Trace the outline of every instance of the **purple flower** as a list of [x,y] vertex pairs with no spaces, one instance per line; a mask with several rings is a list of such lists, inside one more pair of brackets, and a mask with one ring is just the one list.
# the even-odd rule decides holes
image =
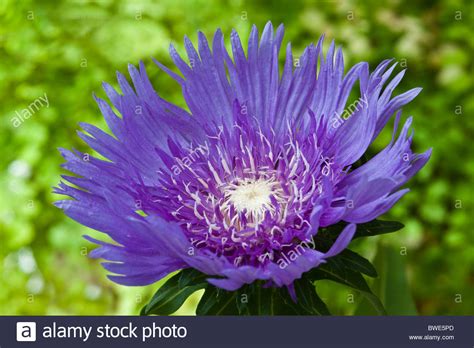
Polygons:
[[[356,224],[373,220],[391,208],[409,189],[400,189],[429,159],[431,150],[419,155],[411,151],[410,117],[396,136],[402,106],[414,99],[421,89],[415,88],[392,98],[392,93],[403,77],[404,71],[389,79],[396,65],[384,60],[370,75],[367,62],[356,63],[345,75],[342,51],[332,43],[324,56],[322,49],[323,38],[307,47],[295,67],[290,43],[286,49],[286,60],[280,73],[278,57],[283,36],[283,25],[275,31],[269,22],[260,37],[255,26],[251,32],[246,56],[236,31],[231,34],[232,56],[225,48],[222,31],[217,30],[210,47],[204,35],[200,32],[197,50],[187,37],[185,43],[189,64],[170,46],[171,57],[181,75],[154,61],[181,86],[188,111],[169,102],[154,91],[141,62],[139,68],[128,66],[133,86],[118,72],[121,95],[105,82],[103,88],[121,118],[105,100],[95,97],[113,136],[89,124],[80,124],[85,132],[77,133],[91,148],[109,160],[99,159],[77,151],[60,150],[67,162],[62,166],[76,176],[62,176],[69,184],[61,182],[55,192],[71,197],[56,203],[68,216],[84,225],[107,234],[116,243],[109,243],[86,236],[88,240],[100,245],[90,256],[107,260],[103,265],[111,273],[110,280],[125,285],[144,285],[152,283],[179,269],[194,268],[208,275],[209,283],[228,290],[235,290],[247,283],[262,279],[270,286],[289,286],[304,273],[345,249],[355,233]],[[362,165],[355,165],[395,112],[396,116],[393,138],[386,148]],[[349,222],[330,249],[326,252],[315,250],[312,238],[321,228],[342,221]],[[349,98],[357,83],[360,87],[357,99]]]

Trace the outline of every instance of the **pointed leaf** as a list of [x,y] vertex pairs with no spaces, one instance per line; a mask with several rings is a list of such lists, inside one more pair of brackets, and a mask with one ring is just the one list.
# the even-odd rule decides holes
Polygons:
[[250,315],[274,315],[278,312],[277,308],[279,299],[279,297],[277,293],[278,289],[272,288],[263,288],[260,284],[256,284],[250,287],[252,290],[249,295],[249,302],[248,307]]
[[[417,315],[417,310],[410,292],[406,277],[405,260],[406,256],[400,255],[400,253],[392,247],[380,246],[374,261],[375,265],[381,270],[381,275],[373,281],[373,285],[374,293],[382,300],[389,315]],[[374,313],[367,302],[363,300],[359,305],[355,313],[357,315],[370,315]]]
[[356,232],[354,239],[356,238],[373,236],[381,234],[391,233],[400,230],[405,226],[401,223],[396,221],[373,220],[363,224],[358,224]]
[[239,311],[236,302],[237,291],[231,292],[223,290],[209,284],[208,285],[197,307],[196,312],[197,315],[238,315]]
[[199,283],[203,283],[208,276],[194,269],[190,268],[186,269],[185,269],[180,272],[179,285],[180,289],[190,285]]
[[[346,249],[337,255],[330,258],[334,261],[336,261],[343,267],[357,271],[358,271],[371,277],[377,277],[377,272],[373,265],[366,259],[357,253],[348,249]],[[329,250],[334,241],[327,236],[322,236],[324,235],[320,234],[313,238],[316,248],[314,249],[324,252]]]
[[344,267],[339,260],[329,259],[327,263],[320,266],[307,273],[311,280],[318,280],[327,279],[353,288],[361,292],[375,308],[378,314],[385,315],[386,313],[380,300],[373,294],[361,273]]
[[295,293],[297,297],[297,302],[292,299],[288,290],[286,287],[277,288],[273,287],[264,287],[260,281],[246,286],[239,290],[237,298],[237,303],[240,315],[328,315],[329,312],[326,306],[316,293],[316,290],[312,282],[304,277],[294,282]]
[[371,277],[377,277],[377,272],[375,268],[371,263],[371,262],[366,259],[357,253],[348,249],[346,249],[335,257],[343,262],[345,267],[362,273],[367,275]]
[[[363,237],[367,237],[394,232],[400,230],[405,226],[401,223],[396,221],[373,220],[367,223],[357,224],[356,232],[353,238],[354,239]],[[320,232],[316,237],[318,239],[334,240],[338,237],[340,233],[347,224],[347,223],[342,221],[333,225],[323,228]]]
[[[292,315],[299,314],[292,308],[287,305],[287,300],[291,300],[287,288],[279,288],[269,287],[265,288],[261,282],[257,282],[247,286],[240,291],[237,300],[241,311],[240,314],[255,315]],[[243,303],[244,300],[248,300],[246,304]]]
[[203,281],[197,274],[188,269],[189,270],[183,270],[172,277],[164,284],[157,291],[147,305],[143,307],[140,313],[142,315],[168,315],[173,313],[181,307],[188,297],[196,291],[206,287],[207,282]]
[[295,288],[295,292],[298,300],[297,305],[305,309],[312,315],[331,315],[326,305],[319,296],[316,291],[316,289],[312,282],[305,278],[297,280],[294,284]]

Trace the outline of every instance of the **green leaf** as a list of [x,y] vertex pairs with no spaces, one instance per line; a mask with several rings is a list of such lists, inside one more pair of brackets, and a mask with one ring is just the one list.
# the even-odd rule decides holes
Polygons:
[[371,277],[377,277],[377,272],[375,268],[371,263],[371,262],[366,259],[357,253],[346,248],[345,250],[332,259],[338,259],[342,261],[345,267],[362,273],[367,275]]
[[201,273],[191,269],[187,269],[178,273],[172,277],[164,284],[157,291],[147,305],[143,307],[140,313],[142,315],[149,315],[153,314],[160,315],[168,315],[173,313],[180,308],[187,298],[196,291],[206,287],[207,283],[204,276]]
[[361,291],[367,292],[371,291],[362,275],[358,272],[346,268],[336,259],[329,259],[326,263],[319,266],[319,267],[312,270],[309,273],[312,280],[319,280],[326,279],[334,281],[354,288]]
[[242,301],[242,296],[248,294],[248,304],[246,308],[246,312],[240,314],[261,315],[330,315],[329,311],[324,303],[317,294],[315,287],[310,280],[303,276],[302,278],[295,281],[294,284],[295,293],[297,298],[296,302],[292,299],[288,290],[286,287],[278,288],[264,288],[261,284],[256,283],[246,286],[246,290],[243,290],[240,296]]
[[252,284],[244,286],[236,292],[229,292],[210,285],[207,288],[196,310],[196,314],[201,315],[266,315],[293,314],[286,306],[280,293],[287,289],[271,288],[264,288],[261,282],[256,282]]
[[192,284],[202,283],[206,281],[207,275],[200,272],[194,269],[190,268],[183,270],[180,273],[179,284],[179,288],[183,288]]
[[386,312],[380,300],[373,294],[361,273],[347,268],[339,260],[332,258],[328,259],[327,263],[320,266],[307,273],[310,280],[320,280],[327,279],[353,288],[359,291],[371,304],[375,309],[378,314],[385,316]]
[[[279,312],[278,307],[282,302],[278,293],[280,289],[272,288],[263,288],[261,283],[257,282],[245,288],[250,289],[248,296],[249,297],[247,309],[250,315],[274,315]],[[244,289],[243,293],[241,290],[239,301],[242,302],[246,294]]]
[[[406,275],[406,267],[405,262],[406,256],[402,255],[392,247],[381,245],[375,258],[374,263],[380,271],[380,277],[374,280],[373,285],[374,292],[384,304],[389,315],[416,315],[417,311],[412,297],[409,288]],[[371,309],[367,304],[365,300],[359,304],[355,314],[360,315],[371,315]]]
[[[405,226],[401,223],[396,221],[373,220],[366,223],[361,224],[357,224],[356,232],[353,239],[364,237],[368,237],[383,234],[394,232],[399,230]],[[343,229],[347,224],[346,222],[341,222],[324,228],[319,232],[315,239],[326,240],[336,240],[339,235]]]
[[[342,263],[344,267],[358,271],[371,277],[377,277],[377,271],[369,261],[357,253],[348,249],[344,249],[341,253],[331,258],[334,260],[338,260]],[[324,229],[322,233],[317,234],[313,239],[316,245],[315,249],[321,251],[328,251],[333,244],[335,240],[340,232],[344,228],[343,224],[331,226],[332,229],[328,231],[328,228]]]
[[208,284],[204,293],[197,307],[196,312],[197,315],[239,315],[239,310],[236,302],[237,292],[231,292],[223,290],[209,284]]
[[363,224],[358,224],[357,227],[356,233],[353,239],[363,237],[368,237],[377,235],[382,234],[391,233],[400,230],[405,226],[401,223],[396,221],[373,220]]
[[326,305],[319,296],[316,291],[314,284],[310,280],[305,277],[294,282],[295,291],[298,301],[297,306],[306,310],[308,314],[315,315],[331,315]]
[[295,292],[299,301],[294,302],[289,293],[286,287],[279,288],[271,287],[265,288],[262,281],[258,281],[254,283],[244,286],[236,292],[229,292],[209,285],[199,303],[196,312],[197,315],[266,315],[270,316],[275,315],[329,315],[329,311],[324,303],[319,297],[314,286],[311,281],[303,277],[295,282]]
[[319,241],[320,240],[325,244],[334,242],[347,224],[347,223],[342,221],[335,224],[322,228],[314,238]]
[[273,288],[275,287],[264,288],[262,282],[257,282],[246,286],[239,291],[237,301],[241,315],[294,315],[299,313],[290,306],[288,306],[288,301],[291,301],[288,290],[285,287],[281,288]]

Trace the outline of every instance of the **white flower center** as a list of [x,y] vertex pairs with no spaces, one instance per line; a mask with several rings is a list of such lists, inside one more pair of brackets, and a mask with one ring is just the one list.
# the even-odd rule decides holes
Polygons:
[[[273,179],[243,179],[234,184],[229,184],[225,186],[224,191],[225,200],[222,209],[228,214],[232,205],[237,213],[244,213],[249,223],[258,224],[263,221],[266,212],[269,211],[272,216],[276,213],[276,208],[273,202],[284,203],[284,194],[278,182]],[[272,196],[275,199],[272,203]]]

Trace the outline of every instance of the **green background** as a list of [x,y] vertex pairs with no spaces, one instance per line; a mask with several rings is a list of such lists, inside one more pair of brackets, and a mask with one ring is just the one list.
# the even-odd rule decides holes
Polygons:
[[[286,25],[285,43],[291,41],[297,56],[323,33],[327,36],[325,47],[333,39],[344,48],[346,67],[363,60],[369,62],[372,70],[382,59],[394,57],[399,63],[397,71],[407,66],[408,71],[396,94],[419,85],[424,90],[404,111],[403,116],[414,115],[414,149],[419,152],[433,146],[433,155],[429,163],[409,184],[411,191],[383,218],[401,220],[407,227],[396,233],[354,243],[354,249],[374,261],[381,275],[372,286],[385,303],[390,314],[422,314],[426,315],[473,314],[474,254],[472,218],[474,162],[472,156],[473,129],[472,8],[468,1],[208,1],[75,1],[39,2],[3,0],[0,7],[0,314],[135,314],[160,284],[136,288],[119,287],[107,280],[99,262],[86,256],[92,245],[81,238],[84,233],[97,234],[65,217],[52,203],[59,198],[50,192],[59,180],[61,158],[56,149],[62,147],[88,150],[75,134],[80,120],[106,127],[92,96],[93,91],[104,98],[101,81],[115,82],[115,70],[126,72],[128,63],[136,64],[143,59],[156,90],[163,96],[183,105],[179,87],[151,62],[152,56],[171,67],[167,46],[172,42],[183,52],[182,38],[187,33],[195,43],[199,29],[209,36],[220,26],[228,39],[231,28],[237,29],[245,41],[254,22],[261,30],[267,20]],[[334,314],[365,313],[358,294],[326,280],[315,285]],[[11,123],[15,114],[46,93],[50,107],[43,107],[17,127]],[[390,139],[392,129],[387,129],[371,148],[372,154],[381,149]],[[192,314],[200,294],[196,293],[180,310],[178,314]]]

